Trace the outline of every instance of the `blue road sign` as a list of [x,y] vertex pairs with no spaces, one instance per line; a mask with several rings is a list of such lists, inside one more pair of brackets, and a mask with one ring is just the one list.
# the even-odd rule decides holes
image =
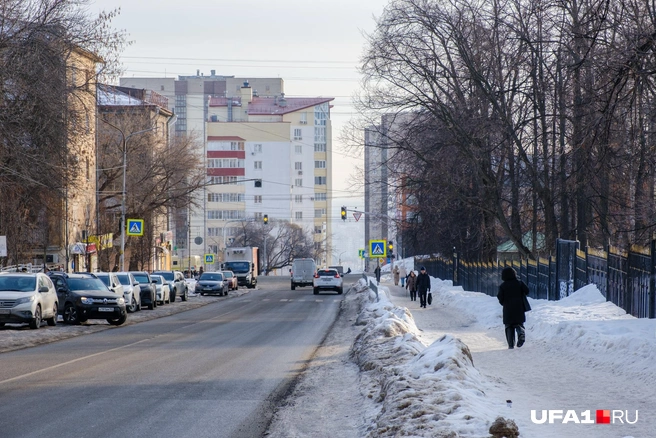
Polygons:
[[126,219],[127,227],[127,236],[143,236],[144,232],[144,219]]
[[387,255],[386,250],[387,248],[385,240],[369,240],[369,257],[374,258],[385,258]]
[[204,259],[205,257],[205,264],[213,264],[214,262],[214,255],[212,254],[205,254]]

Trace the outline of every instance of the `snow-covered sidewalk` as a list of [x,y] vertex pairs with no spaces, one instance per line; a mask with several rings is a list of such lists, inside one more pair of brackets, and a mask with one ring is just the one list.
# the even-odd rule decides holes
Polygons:
[[[560,438],[653,437],[656,426],[653,412],[656,405],[656,321],[635,319],[605,300],[594,286],[588,286],[559,302],[531,300],[532,311],[527,314],[527,341],[523,347],[508,351],[503,334],[501,307],[495,297],[464,291],[448,282],[432,278],[433,304],[422,310],[417,302],[411,302],[404,289],[390,284],[384,275],[378,301],[362,280],[345,296],[340,319],[288,400],[288,405],[279,410],[270,430],[272,437],[372,437],[394,436],[435,437],[489,437],[490,424],[499,416],[515,421],[523,438]],[[632,423],[639,414],[636,424],[583,424],[557,419],[551,424],[534,424],[530,411],[535,411],[538,420],[546,410],[575,411],[580,422],[588,410],[593,423],[597,410],[625,410]]]

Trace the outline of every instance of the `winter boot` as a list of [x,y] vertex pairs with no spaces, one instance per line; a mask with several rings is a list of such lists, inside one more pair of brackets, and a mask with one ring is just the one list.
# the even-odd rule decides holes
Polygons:
[[505,328],[505,332],[509,350],[514,348],[515,340],[515,328],[511,325],[507,325]]
[[519,324],[516,328],[518,338],[517,345],[518,348],[522,346],[525,342],[525,330],[523,326]]

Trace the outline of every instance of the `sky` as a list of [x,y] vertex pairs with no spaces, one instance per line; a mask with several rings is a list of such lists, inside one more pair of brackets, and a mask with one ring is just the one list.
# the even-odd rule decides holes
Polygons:
[[[498,416],[515,421],[522,438],[653,438],[656,425],[656,320],[634,318],[604,298],[594,285],[588,285],[561,301],[529,300],[533,311],[527,312],[526,345],[509,351],[505,342],[501,308],[496,298],[477,292],[468,292],[448,281],[431,278],[432,305],[422,310],[418,301],[411,301],[404,289],[393,285],[387,264],[384,268],[377,295],[369,286],[374,278],[361,279],[343,295],[342,311],[331,331],[308,365],[306,371],[277,412],[267,434],[268,438],[380,438],[388,436],[428,437],[453,436],[472,438],[488,437],[489,427]],[[82,326],[59,325],[37,329],[2,330],[0,353],[111,328],[103,321],[91,321]],[[130,324],[198,307],[213,301],[199,300],[192,293],[188,301],[130,315]],[[622,411],[623,416],[636,423],[586,424],[585,410],[594,422],[597,410]],[[535,411],[535,420],[547,419],[542,413],[550,410],[573,411],[579,422],[558,420],[541,424],[532,421],[531,411]],[[231,298],[258,291],[243,288],[229,293]],[[299,299],[306,300],[312,293],[310,289],[299,290]],[[402,261],[409,270],[413,265],[413,258]]]
[[[198,69],[208,76],[213,69],[219,74],[241,77],[280,77],[284,79],[286,96],[327,96],[335,98],[331,112],[333,124],[333,217],[338,218],[341,205],[364,211],[363,196],[353,178],[357,175],[356,166],[362,166],[362,158],[345,149],[338,137],[354,115],[352,98],[361,83],[357,67],[365,46],[365,35],[375,29],[374,17],[380,15],[387,0],[316,0],[311,2],[298,0],[256,0],[226,1],[188,0],[184,1],[162,0],[155,2],[116,0],[91,0],[88,11],[92,14],[120,8],[120,14],[113,22],[113,28],[125,30],[133,44],[126,48],[121,58],[125,71],[123,76],[146,77],[172,77],[195,74]],[[365,244],[347,246],[346,242],[359,241],[363,231],[363,221],[357,222],[349,215],[349,222],[334,228],[335,239],[334,258],[357,264],[357,250]]]

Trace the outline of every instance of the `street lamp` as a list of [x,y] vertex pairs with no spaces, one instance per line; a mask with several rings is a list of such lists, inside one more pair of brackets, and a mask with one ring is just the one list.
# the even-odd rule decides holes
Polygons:
[[127,158],[127,141],[133,136],[152,131],[157,129],[157,125],[150,128],[134,132],[126,136],[123,130],[104,119],[100,119],[104,122],[120,132],[122,138],[123,160],[122,171],[123,175],[122,190],[121,213],[121,237],[120,260],[121,271],[125,271],[125,265],[124,252],[125,248],[126,218],[125,206],[126,202],[126,180]]

